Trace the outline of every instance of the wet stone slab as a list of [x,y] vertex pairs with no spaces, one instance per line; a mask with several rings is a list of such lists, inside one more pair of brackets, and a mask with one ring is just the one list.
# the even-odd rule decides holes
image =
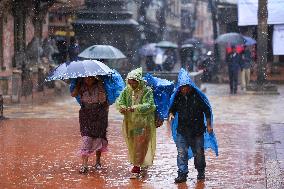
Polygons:
[[[273,167],[276,163],[265,164],[263,130],[262,124],[281,123],[282,116],[276,112],[283,112],[284,108],[278,104],[284,104],[283,96],[251,96],[243,94],[232,96],[228,94],[227,85],[206,85],[207,93],[212,104],[215,117],[214,122],[214,127],[219,143],[219,158],[210,151],[205,152],[207,165],[205,182],[196,182],[197,173],[191,159],[189,163],[190,170],[188,182],[177,185],[173,183],[177,173],[176,158],[177,154],[175,145],[171,137],[171,129],[166,123],[157,130],[157,151],[153,166],[149,168],[144,177],[134,180],[129,179],[131,166],[127,160],[127,149],[121,133],[122,116],[112,106],[110,110],[108,135],[109,143],[109,151],[102,156],[103,169],[98,171],[90,167],[90,172],[86,175],[80,175],[78,171],[81,161],[77,154],[79,148],[81,144],[79,131],[78,114],[79,107],[72,98],[64,98],[57,101],[39,105],[35,104],[32,106],[28,105],[8,106],[4,113],[10,119],[0,122],[0,166],[2,170],[0,174],[0,188],[148,188],[181,188],[250,189],[267,188],[266,171],[267,166]],[[90,158],[90,165],[94,165],[94,159]]]

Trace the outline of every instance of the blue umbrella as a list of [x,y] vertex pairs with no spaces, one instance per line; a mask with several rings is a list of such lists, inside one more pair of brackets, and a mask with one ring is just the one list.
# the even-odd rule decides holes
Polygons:
[[256,44],[256,40],[252,38],[247,36],[243,36],[245,40],[245,45],[248,46],[255,45]]
[[51,72],[46,79],[46,81],[57,80],[61,80],[73,78],[84,77],[102,75],[109,75],[113,73],[113,70],[101,62],[94,60],[80,60],[82,61],[77,61],[67,62],[60,65]]
[[118,49],[112,46],[108,45],[94,45],[89,47],[79,54],[78,57],[86,59],[97,59],[95,60],[102,59],[122,59],[127,57]]

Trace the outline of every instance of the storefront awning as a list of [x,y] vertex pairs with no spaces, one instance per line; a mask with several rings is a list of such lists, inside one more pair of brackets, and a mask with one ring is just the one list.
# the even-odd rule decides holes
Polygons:
[[54,32],[54,35],[61,36],[74,36],[75,35],[74,31],[67,32],[67,31],[58,30]]

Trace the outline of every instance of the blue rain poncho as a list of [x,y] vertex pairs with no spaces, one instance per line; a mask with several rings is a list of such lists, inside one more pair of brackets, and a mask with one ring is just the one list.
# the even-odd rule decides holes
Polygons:
[[156,113],[159,119],[163,120],[167,118],[168,114],[169,107],[170,103],[170,98],[174,88],[174,83],[165,79],[157,78],[158,77],[153,77],[151,74],[147,73],[144,78],[144,81],[145,79],[147,85],[152,88],[154,97],[154,101],[156,106]]
[[[105,89],[107,94],[107,98],[109,105],[112,105],[116,100],[119,96],[122,90],[124,89],[125,85],[124,81],[121,76],[117,71],[113,69],[114,73],[112,75],[108,76],[99,76],[103,81]],[[77,79],[70,79],[70,92],[72,92],[75,88],[77,83]],[[75,97],[78,103],[81,105],[80,98],[79,94],[78,96]]]
[[[213,115],[211,106],[208,99],[204,93],[196,86],[190,78],[189,74],[182,68],[179,73],[178,78],[178,79],[175,90],[170,99],[170,106],[168,107],[171,107],[174,101],[175,97],[179,91],[180,87],[184,85],[188,85],[192,87],[204,102],[210,109],[211,113],[211,127],[213,127]],[[217,157],[218,155],[218,146],[216,137],[214,133],[215,132],[209,133],[206,131],[204,134],[204,148],[205,150],[209,148],[211,148],[215,153]],[[178,114],[176,114],[174,120],[173,119],[171,126],[173,139],[176,143],[177,130],[178,124]],[[188,157],[189,159],[193,157],[193,154],[191,148],[189,147],[188,153]]]

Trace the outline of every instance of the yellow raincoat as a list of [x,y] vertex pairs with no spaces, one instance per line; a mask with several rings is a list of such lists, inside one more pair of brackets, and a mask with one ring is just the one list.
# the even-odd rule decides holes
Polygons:
[[126,80],[133,79],[139,82],[139,86],[134,90],[128,85],[125,88],[116,102],[117,108],[119,110],[122,108],[134,108],[134,112],[128,112],[124,113],[123,130],[123,134],[127,144],[128,148],[128,152],[129,160],[133,165],[143,167],[152,165],[155,153],[156,147],[156,138],[155,115],[155,107],[153,95],[151,88],[147,87],[144,82],[142,78],[142,68],[138,68],[138,69],[131,71],[128,75]]

